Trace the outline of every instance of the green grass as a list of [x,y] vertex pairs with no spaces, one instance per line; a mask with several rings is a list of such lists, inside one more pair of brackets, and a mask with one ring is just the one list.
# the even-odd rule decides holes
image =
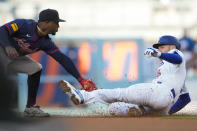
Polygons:
[[165,119],[192,119],[197,120],[197,116],[163,116],[160,118]]

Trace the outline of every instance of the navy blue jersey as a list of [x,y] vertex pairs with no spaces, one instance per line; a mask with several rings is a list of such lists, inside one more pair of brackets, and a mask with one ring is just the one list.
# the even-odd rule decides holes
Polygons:
[[39,37],[38,35],[37,26],[37,22],[36,22],[33,20],[20,19],[16,19],[16,20],[10,22],[0,27],[0,30],[6,30],[7,32],[7,37],[5,36],[2,38],[0,43],[4,45],[4,46],[11,45],[16,48],[16,49],[20,55],[25,55],[30,54],[37,51],[42,50],[46,52],[48,54],[56,52],[58,49],[54,43],[49,37],[48,35],[43,37]]
[[9,46],[11,46],[15,48],[19,54],[21,56],[33,53],[37,51],[42,50],[48,54],[52,57],[58,62],[71,74],[77,79],[79,79],[81,77],[79,73],[71,59],[62,53],[54,43],[49,37],[47,34],[47,36],[39,37],[38,34],[37,25],[38,23],[33,20],[21,19],[17,19],[15,20],[10,22],[0,27],[0,45],[4,47]]

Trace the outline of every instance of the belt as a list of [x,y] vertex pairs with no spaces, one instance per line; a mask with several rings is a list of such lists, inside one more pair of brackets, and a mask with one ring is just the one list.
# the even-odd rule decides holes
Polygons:
[[162,84],[162,82],[158,81],[157,80],[157,84]]
[[176,95],[175,92],[174,88],[172,89],[171,90],[173,97],[174,99]]

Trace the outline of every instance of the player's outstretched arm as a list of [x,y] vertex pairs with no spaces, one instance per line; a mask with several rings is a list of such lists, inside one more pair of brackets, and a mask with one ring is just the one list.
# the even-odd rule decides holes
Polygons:
[[147,48],[144,53],[145,56],[150,57],[157,57],[164,60],[169,62],[173,64],[181,64],[182,62],[182,57],[178,54],[176,52],[174,53],[162,53],[157,50],[158,49],[151,48]]
[[83,89],[86,89],[84,90],[89,91],[96,90],[97,88],[93,81],[92,80],[83,78],[80,74],[78,70],[70,58],[61,52],[58,48],[53,41],[52,42],[50,38],[49,37],[48,41],[44,41],[46,42],[41,45],[44,45],[40,48],[44,51],[49,55],[52,57],[59,63],[63,66],[66,71],[76,78],[81,85]]
[[78,80],[84,90],[85,89],[87,91],[92,91],[97,89],[96,85],[94,83],[91,79],[86,79],[81,76],[78,70],[70,58],[65,55],[59,51],[56,52],[52,54],[50,54],[53,58],[61,64],[67,72],[68,72]]
[[169,62],[173,64],[181,64],[182,62],[182,58],[179,54],[175,53],[161,53],[161,55],[162,56],[158,57]]

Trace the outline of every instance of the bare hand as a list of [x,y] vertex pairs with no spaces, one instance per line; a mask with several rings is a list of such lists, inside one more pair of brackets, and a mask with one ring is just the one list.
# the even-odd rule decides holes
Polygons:
[[6,48],[5,46],[5,50],[8,56],[11,57],[15,57],[19,56],[19,55],[15,48],[11,46],[7,46]]

